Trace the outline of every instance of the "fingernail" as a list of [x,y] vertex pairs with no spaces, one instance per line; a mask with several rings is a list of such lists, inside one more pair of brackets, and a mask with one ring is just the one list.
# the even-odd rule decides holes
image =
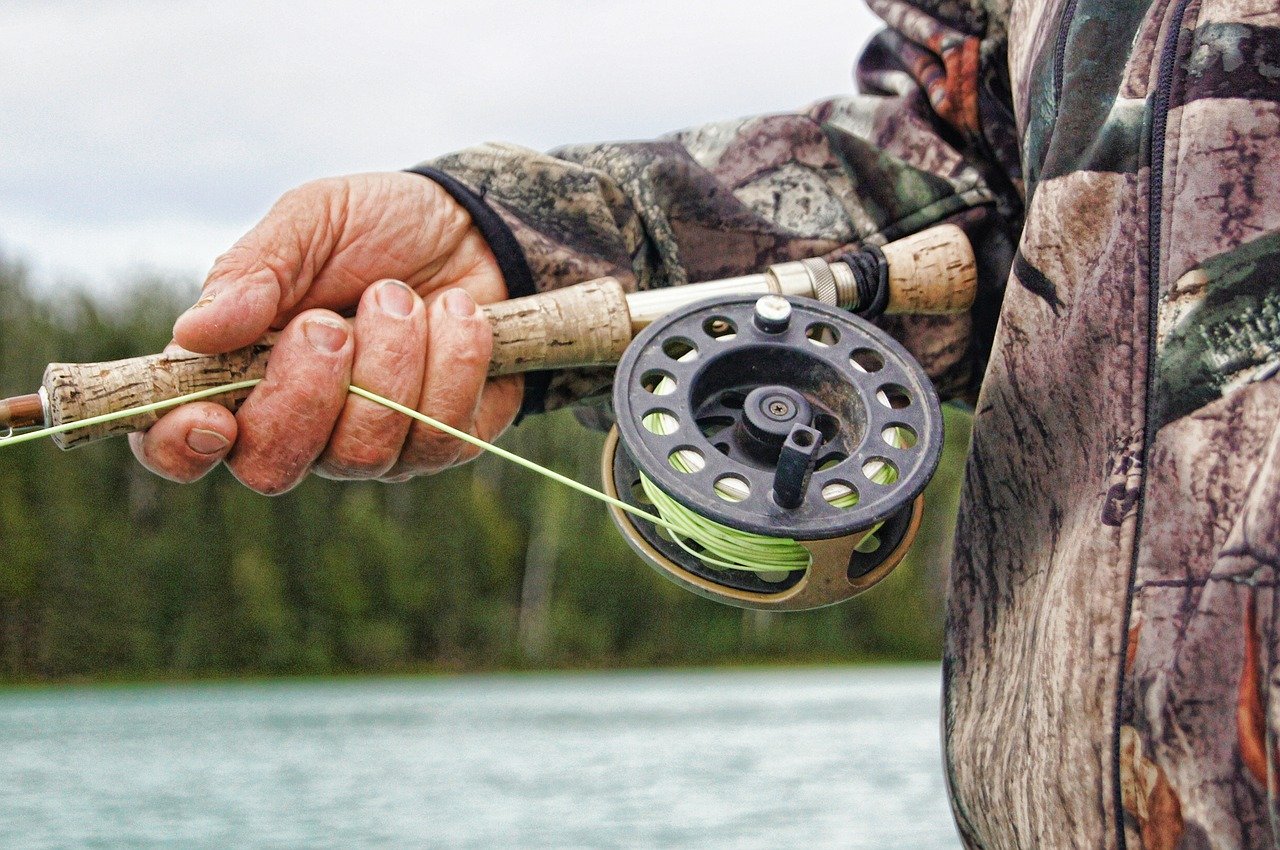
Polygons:
[[183,312],[183,316],[190,314],[210,305],[214,301],[217,296],[217,291],[205,291],[196,303]]
[[190,449],[201,455],[213,455],[221,452],[229,445],[229,441],[222,435],[214,431],[205,429],[192,429],[185,440]]
[[328,320],[320,319],[309,319],[304,326],[304,334],[307,340],[316,351],[323,353],[333,353],[339,351],[347,341],[348,333],[345,324],[338,324]]
[[474,315],[476,308],[475,302],[468,293],[460,289],[453,289],[446,292],[443,296],[445,308],[450,315],[460,318],[466,318]]
[[389,280],[382,283],[376,294],[377,301],[384,311],[392,315],[402,317],[410,315],[414,306],[414,294],[404,283]]

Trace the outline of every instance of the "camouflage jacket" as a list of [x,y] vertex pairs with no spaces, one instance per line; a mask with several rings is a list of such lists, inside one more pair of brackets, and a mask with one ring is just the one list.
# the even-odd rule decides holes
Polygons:
[[[1276,596],[1280,553],[1280,13],[1272,0],[872,0],[890,28],[873,40],[856,69],[860,94],[822,101],[798,113],[718,123],[647,142],[573,146],[546,155],[507,145],[484,145],[434,163],[486,201],[517,242],[525,265],[507,275],[544,289],[610,273],[641,289],[754,271],[770,262],[878,243],[947,219],[965,226],[979,250],[983,292],[971,317],[897,320],[891,326],[950,396],[980,389],[952,573],[945,663],[947,772],[960,833],[972,847],[1271,847],[1280,831],[1280,699],[1280,628]],[[601,394],[608,372],[574,372],[531,383],[530,407],[555,406]]]

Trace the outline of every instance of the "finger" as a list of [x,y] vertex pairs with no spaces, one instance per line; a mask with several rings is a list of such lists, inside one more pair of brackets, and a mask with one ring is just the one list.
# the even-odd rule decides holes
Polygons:
[[[473,419],[471,434],[491,444],[509,427],[519,410],[523,395],[524,381],[522,375],[510,375],[491,379],[484,385]],[[379,480],[388,483],[402,483],[410,480],[417,475],[438,471],[432,468],[409,472],[407,467],[399,467]],[[458,454],[451,460],[451,466],[470,462],[485,450],[470,443],[462,442]]]
[[[387,280],[369,288],[362,297],[354,324],[355,344],[351,383],[416,410],[422,389],[427,345],[427,310],[422,300],[403,283]],[[317,474],[336,479],[376,478],[386,473],[394,464],[402,449],[412,421],[403,415],[364,398],[349,394],[333,433],[316,469]]]
[[511,425],[520,408],[524,392],[524,376],[518,374],[492,378],[485,386],[474,419],[474,434],[487,442],[493,442]]
[[316,181],[285,194],[259,223],[216,261],[206,280],[200,299],[174,323],[174,337],[183,348],[200,353],[219,353],[246,346],[261,337],[272,325],[279,314],[301,300],[317,271],[332,250],[337,229],[331,225],[344,201],[339,181]]
[[318,309],[301,314],[283,330],[269,359],[265,378],[254,390],[238,412],[239,437],[227,461],[229,468],[244,485],[269,496],[283,493],[297,485],[324,448],[346,399],[355,345],[349,328],[338,315]]
[[237,439],[237,423],[233,414],[222,406],[208,402],[196,402],[170,411],[144,433],[135,433],[128,436],[135,458],[148,470],[169,480],[181,483],[191,483],[201,478],[223,460]]
[[[474,415],[486,380],[492,348],[492,330],[488,319],[477,308],[475,301],[464,290],[453,288],[445,291],[429,305],[428,350],[423,388],[418,409],[454,428],[468,432],[472,431]],[[399,461],[391,470],[388,477],[397,478],[409,474],[431,474],[459,462],[466,444],[430,426],[415,421],[410,430],[409,436]]]

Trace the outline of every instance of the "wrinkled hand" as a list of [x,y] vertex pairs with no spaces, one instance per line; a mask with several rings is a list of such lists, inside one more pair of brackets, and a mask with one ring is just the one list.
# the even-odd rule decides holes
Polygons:
[[174,344],[198,353],[222,353],[248,345],[271,329],[283,328],[269,360],[266,375],[235,415],[213,403],[190,403],[168,413],[145,433],[130,436],[134,453],[146,468],[177,482],[195,481],[223,460],[239,480],[259,493],[276,494],[289,490],[311,471],[329,478],[402,480],[465,462],[479,453],[474,447],[347,392],[349,383],[363,387],[491,441],[515,418],[524,383],[519,375],[486,380],[492,345],[491,326],[476,306],[506,298],[504,280],[490,249],[465,210],[435,183],[416,174],[384,173],[329,179],[307,184],[284,195],[261,222],[215,263],[198,302],[176,321]]

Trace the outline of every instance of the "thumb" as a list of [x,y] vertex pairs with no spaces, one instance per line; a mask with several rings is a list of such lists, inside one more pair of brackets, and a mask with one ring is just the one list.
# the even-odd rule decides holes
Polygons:
[[314,249],[316,222],[327,220],[322,197],[306,197],[315,194],[296,190],[281,199],[259,223],[216,261],[205,282],[200,299],[176,320],[173,332],[175,341],[186,350],[208,354],[230,351],[253,343],[269,330],[282,311],[297,302],[310,284],[311,254]]

